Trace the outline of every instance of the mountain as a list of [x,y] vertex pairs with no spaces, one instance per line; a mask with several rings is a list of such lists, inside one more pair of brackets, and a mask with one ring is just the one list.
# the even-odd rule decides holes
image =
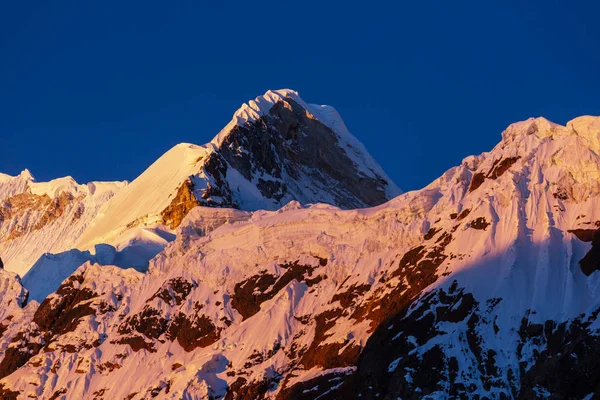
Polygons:
[[230,123],[208,144],[201,146],[183,143],[168,151],[126,188],[104,205],[92,228],[87,230],[80,240],[80,247],[95,243],[116,241],[121,232],[139,226],[162,224],[172,229],[176,228],[190,209],[196,206],[236,208],[249,211],[278,209],[294,199],[302,204],[325,203],[348,209],[379,205],[401,193],[397,187],[369,155],[363,145],[348,132],[340,116],[332,107],[307,104],[292,90],[277,90],[258,97],[236,111]]
[[37,182],[29,170],[25,170],[15,177],[0,173],[0,253],[5,269],[18,273],[22,276],[26,274],[34,263],[46,252],[56,253],[73,249],[78,238],[96,216],[100,207],[117,192],[126,186],[127,182],[92,182],[82,186],[70,177],[61,178],[46,182]]
[[174,146],[131,183],[95,182],[80,186],[70,177],[57,179],[47,183],[37,183],[27,170],[16,177],[0,175],[0,254],[5,263],[6,269],[20,274],[33,299],[39,301],[58,288],[61,282],[87,261],[146,271],[149,262],[175,238],[174,232],[188,212],[196,206],[225,207],[254,211],[260,209],[275,210],[294,200],[303,204],[326,203],[348,209],[382,204],[401,192],[370,156],[362,144],[348,132],[339,114],[331,107],[305,103],[295,91],[277,90],[258,97],[236,111],[230,123],[208,144],[201,146],[184,143]]
[[[5,398],[319,399],[590,398],[600,395],[600,323],[600,264],[598,230],[600,223],[600,117],[580,117],[561,127],[540,117],[513,124],[503,132],[501,142],[490,152],[468,157],[422,190],[405,193],[384,204],[371,208],[348,210],[325,204],[306,205],[293,201],[278,210],[243,211],[230,208],[193,207],[176,228],[176,238],[152,260],[146,273],[88,262],[81,266],[45,301],[14,308],[1,324],[9,326],[1,337],[0,392]],[[13,279],[9,301],[21,297],[18,280]]]

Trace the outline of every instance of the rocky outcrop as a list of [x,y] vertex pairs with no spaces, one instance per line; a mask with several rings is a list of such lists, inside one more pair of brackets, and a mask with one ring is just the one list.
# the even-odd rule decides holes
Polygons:
[[590,250],[586,254],[579,262],[580,267],[583,273],[588,276],[597,270],[600,270],[600,229],[596,230],[581,230],[569,231],[576,235],[581,240],[585,242],[591,242],[592,246]]
[[265,273],[253,276],[237,284],[234,289],[234,293],[231,300],[231,305],[235,309],[246,319],[256,314],[260,309],[260,305],[264,302],[272,298],[289,283],[294,279],[301,282],[305,282],[309,287],[314,283],[320,281],[320,279],[314,280],[310,279],[316,267],[308,265],[300,265],[297,261],[289,264],[282,264],[278,266],[284,271],[281,276],[277,277],[271,274]]
[[516,157],[509,157],[502,159],[498,159],[494,161],[490,169],[486,175],[484,172],[478,172],[474,174],[469,188],[470,193],[478,188],[484,183],[485,179],[489,179],[496,180],[501,176],[514,164],[520,159],[520,155]]
[[201,204],[194,195],[194,185],[190,178],[181,185],[172,201],[168,207],[162,211],[161,215],[163,223],[173,229],[177,228],[183,219],[189,212],[193,208]]
[[[368,175],[348,156],[348,152],[357,151],[360,149],[344,148],[339,135],[298,103],[291,95],[274,103],[268,112],[255,121],[235,126],[225,137],[218,151],[228,165],[243,175],[246,180],[257,183],[256,187],[265,198],[272,200],[272,204],[282,205],[293,199],[310,202],[326,202],[345,208],[354,208],[378,205],[390,199],[386,189],[393,184],[370,170]],[[313,194],[303,194],[306,184],[311,186]]]

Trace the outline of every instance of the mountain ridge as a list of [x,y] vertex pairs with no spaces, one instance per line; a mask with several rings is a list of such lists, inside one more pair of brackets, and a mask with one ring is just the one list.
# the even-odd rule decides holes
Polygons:
[[[364,207],[384,203],[400,191],[367,152],[363,145],[350,134],[333,107],[309,105],[294,91],[287,89],[268,92],[241,106],[227,125],[208,143],[202,146],[186,143],[175,145],[131,182],[113,183],[92,182],[82,186],[70,177],[58,178],[46,183],[37,183],[29,171],[22,172],[18,177],[1,179],[0,184],[0,201],[4,201],[6,215],[20,202],[29,205],[24,214],[0,222],[0,230],[7,229],[0,247],[7,269],[22,274],[26,286],[45,276],[44,290],[38,287],[32,294],[39,302],[85,261],[116,263],[125,268],[146,269],[149,261],[165,247],[176,228],[191,209],[197,206],[238,208],[248,210],[266,209],[275,210],[292,201],[299,201],[304,204],[323,202],[346,208]],[[54,228],[68,233],[68,239],[63,240],[52,233]],[[66,225],[76,220],[80,223],[73,228]],[[16,234],[21,238],[17,246],[13,239]],[[18,179],[18,184],[7,184]]]
[[[352,209],[293,201],[273,210],[247,210],[198,206],[188,209],[175,229],[176,235],[150,262],[146,273],[87,261],[63,282],[60,287],[40,304],[32,302],[24,307],[13,307],[0,339],[0,392],[8,396],[194,399],[306,399],[583,398],[599,395],[600,311],[600,258],[593,253],[592,240],[600,225],[600,117],[576,118],[563,127],[539,117],[510,125],[492,151],[468,157],[422,189],[404,193],[376,207]],[[282,103],[275,113],[291,111]],[[195,191],[193,178],[186,190]],[[260,168],[269,168],[270,156]],[[19,289],[6,298],[19,296]],[[587,256],[589,264],[579,264]]]

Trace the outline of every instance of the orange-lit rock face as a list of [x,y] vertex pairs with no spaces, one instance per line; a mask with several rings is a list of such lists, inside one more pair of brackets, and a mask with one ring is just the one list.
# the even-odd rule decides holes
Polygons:
[[193,208],[200,205],[200,203],[194,194],[193,189],[194,187],[191,181],[187,180],[181,185],[171,203],[161,214],[163,221],[163,223],[173,229],[178,227],[183,219],[189,212]]
[[[7,199],[0,205],[0,230],[3,224],[10,223],[13,225],[7,227],[9,232],[2,240],[12,240],[33,231],[39,230],[60,218],[72,208],[75,202],[79,202],[85,198],[85,195],[80,195],[77,199],[70,193],[62,192],[56,198],[52,199],[47,195],[38,195],[30,193],[22,193]],[[74,218],[81,215],[83,210],[79,209],[74,213]]]

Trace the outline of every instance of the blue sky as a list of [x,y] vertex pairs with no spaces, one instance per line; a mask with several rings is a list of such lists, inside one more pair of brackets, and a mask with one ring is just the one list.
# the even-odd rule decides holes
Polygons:
[[180,142],[202,144],[210,140],[229,120],[240,104],[270,89],[295,88],[307,102],[335,105],[351,130],[402,189],[420,189],[468,155],[490,150],[500,139],[500,132],[511,122],[541,115],[561,124],[581,114],[600,114],[600,26],[597,22],[600,3],[590,1],[572,2],[545,1],[411,2],[209,2],[92,2],[88,1],[34,2],[10,2],[0,5],[0,172],[15,174],[28,167],[39,181],[70,174],[79,181],[133,179],[170,147]]

